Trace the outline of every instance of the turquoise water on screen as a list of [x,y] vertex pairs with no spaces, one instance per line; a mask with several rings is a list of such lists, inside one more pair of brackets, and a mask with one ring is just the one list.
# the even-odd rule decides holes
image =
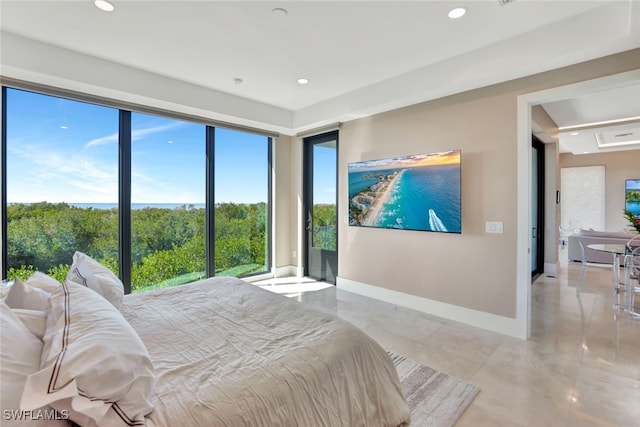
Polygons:
[[447,166],[428,166],[405,169],[391,169],[382,171],[354,172],[349,174],[349,198],[354,196],[379,180],[376,175],[388,175],[396,171],[405,171],[401,175],[392,189],[388,200],[382,207],[377,220],[373,225],[377,227],[432,231],[446,231],[431,229],[428,210],[432,209],[439,221],[434,221],[445,226],[447,232],[454,233],[461,233],[461,216],[460,169],[458,165]]

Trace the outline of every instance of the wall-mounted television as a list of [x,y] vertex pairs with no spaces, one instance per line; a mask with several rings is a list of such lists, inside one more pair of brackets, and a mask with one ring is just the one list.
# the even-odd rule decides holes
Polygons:
[[633,213],[637,217],[635,218],[640,218],[640,179],[627,179],[625,182],[625,209]]
[[349,225],[354,226],[427,231],[450,233],[461,233],[461,150],[455,150],[348,163],[349,210]]

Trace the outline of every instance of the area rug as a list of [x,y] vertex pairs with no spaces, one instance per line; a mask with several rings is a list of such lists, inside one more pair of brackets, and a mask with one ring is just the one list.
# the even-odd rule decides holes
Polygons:
[[453,426],[465,410],[469,406],[480,390],[477,386],[420,364],[390,351],[388,351],[399,375],[403,392],[411,411],[411,426],[447,427]]

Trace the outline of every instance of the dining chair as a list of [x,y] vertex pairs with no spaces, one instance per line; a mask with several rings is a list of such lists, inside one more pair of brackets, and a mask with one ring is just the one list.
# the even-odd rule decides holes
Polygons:
[[571,219],[567,227],[560,225],[558,226],[559,232],[559,243],[562,248],[566,246],[568,242],[567,240],[570,235],[575,235],[580,233],[580,222],[575,219]]
[[576,296],[579,296],[582,287],[586,277],[587,267],[588,267],[586,255],[586,250],[582,239],[578,239],[578,241],[581,253],[581,261],[582,267],[579,281],[576,287]]
[[612,274],[612,292],[616,300],[612,307],[617,310],[621,308],[626,311],[626,289],[627,291],[626,281],[622,278],[620,273],[621,267],[625,267],[627,259],[624,256],[621,263],[621,257],[619,253],[613,253]]
[[624,280],[626,291],[626,310],[633,316],[637,318],[640,317],[640,312],[635,312],[635,295],[640,292],[640,246],[634,246],[630,253],[625,256],[625,282]]
[[[640,233],[629,240],[626,244],[626,253],[624,256],[624,260],[622,265],[626,268],[627,264],[628,257],[631,256],[634,250],[640,249]],[[637,276],[637,273],[630,272],[632,279],[637,278],[632,276]],[[625,283],[625,289],[627,289],[626,282]]]
[[635,236],[629,240],[626,244],[628,251],[632,251],[634,249],[640,247],[640,233],[636,236]]

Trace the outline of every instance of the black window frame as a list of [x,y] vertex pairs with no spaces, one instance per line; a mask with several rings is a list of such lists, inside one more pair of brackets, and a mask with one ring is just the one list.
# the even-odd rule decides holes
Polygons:
[[205,179],[205,255],[206,277],[215,277],[215,196],[214,192],[215,168],[214,156],[215,150],[215,127],[231,129],[267,137],[268,168],[267,173],[268,194],[267,199],[267,237],[266,270],[252,273],[243,277],[249,277],[269,273],[272,267],[272,237],[273,186],[272,174],[273,162],[273,136],[271,132],[223,123],[217,126],[203,118],[195,118],[173,112],[156,110],[150,107],[132,108],[124,103],[72,92],[30,84],[2,84],[1,88],[2,116],[0,151],[1,156],[0,163],[1,170],[0,179],[0,211],[2,215],[1,236],[2,279],[6,281],[8,273],[8,236],[6,168],[7,164],[7,89],[27,91],[33,93],[118,109],[119,148],[118,193],[118,253],[119,275],[123,283],[126,295],[131,293],[131,140],[131,116],[132,112],[149,113],[164,117],[188,121],[206,126]]

